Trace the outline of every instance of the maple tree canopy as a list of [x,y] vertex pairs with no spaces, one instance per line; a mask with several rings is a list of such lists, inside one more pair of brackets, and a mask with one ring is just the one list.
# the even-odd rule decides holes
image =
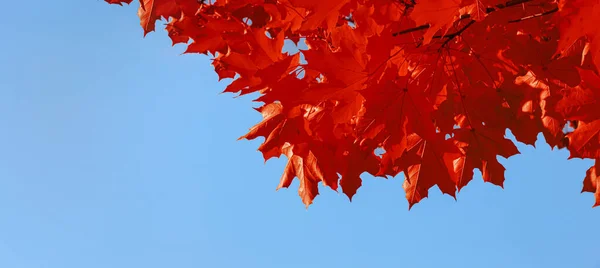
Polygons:
[[[318,182],[337,191],[338,187],[351,199],[361,185],[361,176],[364,172],[383,177],[405,174],[404,187],[409,208],[427,196],[430,188],[436,185],[443,193],[453,196],[472,179],[475,168],[480,170],[484,181],[503,186],[505,169],[497,160],[498,155],[506,158],[519,153],[513,142],[505,137],[507,128],[519,143],[534,144],[540,131],[551,148],[568,148],[571,158],[588,158],[596,161],[585,175],[582,192],[595,192],[595,206],[600,205],[600,75],[600,29],[597,18],[600,13],[600,1],[594,0],[245,0],[140,0],[139,15],[144,34],[155,30],[156,20],[167,20],[166,29],[174,44],[187,44],[186,53],[212,54],[214,67],[220,79],[233,79],[224,92],[244,94],[257,93],[263,120],[242,137],[247,139],[266,138],[259,148],[266,160],[285,154],[288,161],[277,189],[289,186],[294,178],[299,178],[299,195],[307,207],[319,193]],[[283,51],[285,40],[294,44],[305,43],[307,48],[294,53]],[[133,0],[104,0],[112,4],[129,3]]]

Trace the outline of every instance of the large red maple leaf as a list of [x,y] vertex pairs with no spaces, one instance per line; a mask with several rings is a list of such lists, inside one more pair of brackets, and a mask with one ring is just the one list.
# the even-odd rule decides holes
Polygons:
[[[351,200],[363,183],[361,176],[365,171],[374,176],[394,176],[404,172],[404,187],[409,208],[427,196],[430,188],[436,186],[444,193],[454,196],[473,179],[475,168],[480,170],[484,181],[503,186],[505,169],[497,160],[498,155],[507,158],[518,153],[514,143],[504,135],[509,129],[519,143],[534,144],[540,132],[550,146],[570,149],[571,156],[597,160],[585,177],[583,191],[596,193],[596,205],[600,205],[600,186],[598,169],[600,156],[600,113],[597,106],[600,96],[600,32],[596,22],[600,7],[598,0],[433,0],[429,1],[399,0],[140,0],[139,17],[144,34],[155,30],[156,20],[165,20],[168,33],[174,43],[188,44],[186,53],[212,54],[214,67],[220,79],[232,79],[225,92],[244,94],[257,93],[263,120],[241,138],[265,137],[259,148],[265,159],[286,155],[288,161],[278,188],[288,187],[296,177],[300,182],[299,195],[307,207],[319,193],[319,183],[337,191],[339,186]],[[287,39],[300,48],[298,53],[288,53],[284,43]],[[112,4],[130,4],[131,0],[104,0]]]

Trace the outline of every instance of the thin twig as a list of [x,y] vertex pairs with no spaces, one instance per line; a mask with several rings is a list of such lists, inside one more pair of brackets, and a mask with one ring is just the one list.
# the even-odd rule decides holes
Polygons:
[[475,23],[475,20],[472,20],[462,28],[456,32],[451,34],[447,35],[448,39],[443,42],[442,46],[443,47],[456,37],[463,33],[466,29]]
[[394,36],[400,35],[404,34],[421,30],[425,29],[430,28],[430,24],[426,24],[412,28],[411,28],[401,31],[391,34]]
[[509,23],[515,23],[530,19],[534,18],[539,17],[557,12],[560,9],[557,7],[553,9],[548,11],[532,15],[520,18],[521,19],[510,20]]

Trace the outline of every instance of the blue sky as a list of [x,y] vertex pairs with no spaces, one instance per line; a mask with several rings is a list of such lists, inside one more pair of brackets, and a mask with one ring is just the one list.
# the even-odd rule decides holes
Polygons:
[[600,208],[592,209],[593,194],[580,194],[583,175],[591,163],[579,160],[566,161],[568,152],[551,150],[540,141],[537,148],[520,146],[521,155],[502,161],[508,169],[505,190],[482,182],[480,176],[458,195],[458,202],[434,189],[428,198],[408,212],[400,178],[388,180],[367,178],[351,204],[343,194],[324,189],[307,211],[293,188],[275,191],[285,159],[272,160],[265,165],[257,148],[260,141],[235,141],[261,118],[252,108],[251,99],[220,93],[226,84],[218,82],[207,56],[180,55],[184,47],[172,48],[164,30],[143,38],[136,14],[137,4],[127,7],[111,6],[100,0],[34,1],[4,2],[3,37],[0,48],[0,267],[20,268],[243,267],[579,267],[600,268],[599,222]]

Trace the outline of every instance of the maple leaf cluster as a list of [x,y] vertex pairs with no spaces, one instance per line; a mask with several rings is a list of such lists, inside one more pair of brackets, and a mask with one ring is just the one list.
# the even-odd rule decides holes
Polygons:
[[[307,207],[319,193],[319,183],[337,191],[338,187],[351,199],[361,185],[361,176],[364,172],[383,177],[405,174],[404,189],[410,207],[427,196],[430,188],[436,185],[443,193],[453,196],[472,180],[475,168],[480,170],[484,181],[503,186],[505,169],[498,161],[498,155],[506,158],[519,153],[513,142],[504,136],[508,129],[520,143],[534,144],[540,132],[551,147],[568,149],[572,157],[595,159],[597,163],[587,171],[582,192],[595,192],[596,206],[600,205],[600,87],[600,29],[597,25],[600,2],[595,0],[256,0],[140,0],[139,17],[145,34],[155,30],[155,21],[165,19],[168,33],[174,44],[187,44],[186,53],[213,54],[213,65],[220,79],[233,79],[224,91],[242,94],[257,93],[263,120],[242,137],[247,139],[266,138],[259,148],[266,160],[285,154],[288,160],[278,188],[289,186],[295,177],[299,179],[299,194]],[[296,43],[303,42],[307,48],[294,53],[284,51],[285,40]],[[113,4],[129,3],[133,0],[104,0]]]

